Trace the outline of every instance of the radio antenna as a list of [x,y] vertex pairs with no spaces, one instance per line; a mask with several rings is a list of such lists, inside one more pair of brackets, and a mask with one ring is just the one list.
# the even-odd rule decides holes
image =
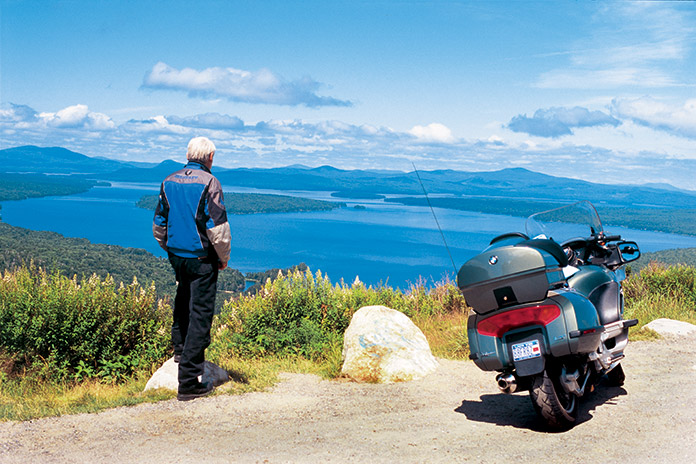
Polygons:
[[414,163],[412,162],[413,167],[423,191],[425,197],[429,206],[436,223],[444,244],[453,266],[455,277],[457,274],[457,270],[456,265],[445,238],[445,236],[441,227],[438,220],[425,188],[418,171]]

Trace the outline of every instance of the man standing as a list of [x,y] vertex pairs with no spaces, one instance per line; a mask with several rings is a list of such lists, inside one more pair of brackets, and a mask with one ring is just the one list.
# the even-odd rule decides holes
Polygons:
[[173,312],[172,337],[175,361],[179,361],[178,374],[178,400],[185,401],[210,394],[214,387],[211,383],[201,383],[204,367],[204,353],[210,342],[210,333],[214,311],[218,272],[226,267],[229,259],[231,235],[223,200],[223,192],[219,182],[211,173],[216,146],[206,137],[195,137],[189,142],[187,153],[188,163],[180,170],[170,175],[163,181],[153,222],[153,234],[163,249],[167,252],[178,283]]

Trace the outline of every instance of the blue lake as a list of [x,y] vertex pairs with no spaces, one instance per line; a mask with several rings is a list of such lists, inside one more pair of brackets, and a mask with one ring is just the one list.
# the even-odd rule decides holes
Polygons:
[[[438,281],[446,275],[453,277],[454,269],[430,209],[385,203],[379,200],[357,201],[339,200],[348,203],[348,207],[326,212],[237,215],[228,216],[234,236],[230,266],[245,272],[289,267],[304,261],[313,271],[320,270],[334,282],[341,281],[352,282],[357,276],[365,283],[375,285],[381,282],[402,288],[423,278]],[[94,243],[103,243],[144,249],[158,256],[165,256],[150,233],[153,212],[134,206],[140,196],[158,193],[158,185],[115,183],[110,187],[96,187],[87,192],[76,195],[2,202],[2,222],[29,229],[54,231],[69,237],[83,237]],[[435,208],[436,213],[455,263],[458,267],[486,246],[492,237],[508,231],[524,231],[524,219],[512,217]],[[696,237],[632,230],[616,227],[604,226],[609,231],[638,242],[643,251],[690,247],[696,247]],[[274,193],[337,201],[329,192],[271,191],[224,186],[224,191]],[[362,205],[366,209],[354,209],[354,205]]]

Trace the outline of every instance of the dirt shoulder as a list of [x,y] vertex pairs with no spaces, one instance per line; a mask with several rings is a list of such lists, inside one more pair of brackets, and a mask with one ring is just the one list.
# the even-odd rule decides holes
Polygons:
[[580,404],[580,423],[567,433],[544,433],[526,393],[499,394],[492,373],[481,372],[472,362],[440,360],[438,371],[419,381],[388,385],[367,385],[341,381],[324,381],[312,375],[287,375],[272,391],[234,396],[221,395],[183,403],[174,400],[90,414],[0,424],[0,463],[93,463],[294,462],[561,462],[566,463],[605,462],[658,463],[694,461],[696,446],[696,335],[668,338],[655,342],[631,342],[623,362],[627,379],[623,388],[601,386]]

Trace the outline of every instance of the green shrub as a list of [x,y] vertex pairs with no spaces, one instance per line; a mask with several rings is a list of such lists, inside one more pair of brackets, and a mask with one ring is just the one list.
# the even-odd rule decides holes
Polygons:
[[696,308],[696,268],[682,265],[668,266],[657,263],[650,263],[647,267],[643,268],[639,274],[628,280],[625,288],[626,296],[630,298],[642,298],[650,294],[663,296],[681,300],[684,299],[691,302]]
[[638,273],[634,273],[624,283],[624,290],[626,305],[626,316],[632,318],[638,318],[640,323],[639,327],[657,318],[668,318],[692,323],[696,323],[696,268],[687,266],[678,265],[669,267],[656,263],[652,263]]
[[250,357],[269,355],[298,355],[313,360],[324,360],[339,355],[344,333],[352,316],[360,307],[372,305],[384,305],[403,312],[413,318],[428,318],[436,315],[463,311],[465,307],[464,301],[456,286],[447,282],[428,290],[422,281],[405,292],[385,286],[369,288],[357,280],[350,286],[343,283],[332,285],[329,279],[318,272],[314,276],[308,268],[304,273],[297,270],[281,276],[274,281],[268,280],[257,294],[240,296],[226,302],[221,313],[214,323],[211,350],[216,358],[233,356]]
[[22,267],[12,271],[5,271],[0,282],[0,344],[7,356],[12,358],[10,371],[31,373],[48,380],[83,380],[89,378],[98,378],[109,381],[119,380],[139,369],[151,367],[152,363],[165,357],[169,344],[169,333],[167,325],[170,315],[169,309],[157,300],[154,285],[144,290],[135,279],[131,285],[115,287],[113,278],[108,276],[103,280],[95,275],[87,279],[68,278],[58,273],[48,274],[42,268]]

